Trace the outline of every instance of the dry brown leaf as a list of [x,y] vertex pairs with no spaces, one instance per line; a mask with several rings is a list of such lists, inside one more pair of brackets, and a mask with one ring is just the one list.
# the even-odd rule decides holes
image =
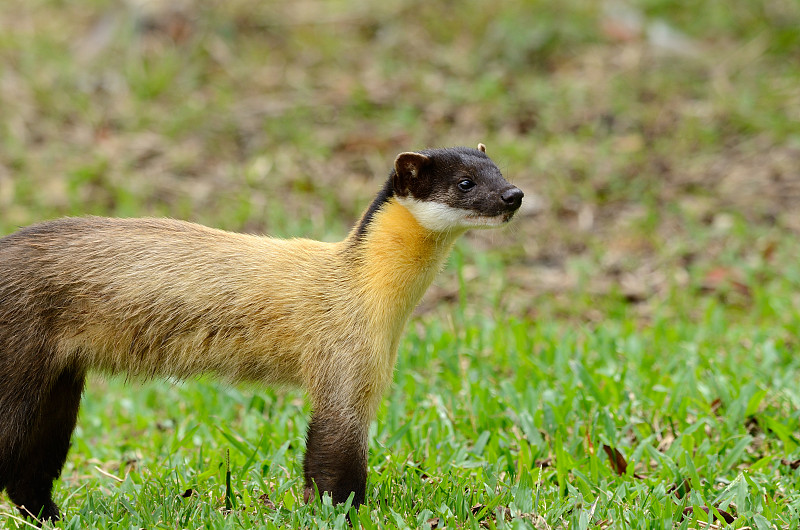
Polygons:
[[[717,508],[716,511],[723,519],[728,524],[732,523],[737,519],[733,515],[723,510]],[[683,510],[684,517],[688,516],[692,516],[694,513],[694,507],[688,507]],[[708,507],[704,506],[699,507],[707,514],[711,511]],[[717,516],[716,513],[712,513],[713,520],[717,520]]]
[[792,460],[791,461],[787,459],[781,459],[781,464],[789,467],[793,470],[798,469],[799,466],[800,468],[800,459]]
[[612,469],[619,475],[625,475],[627,470],[627,465],[628,465],[626,460],[620,451],[605,444],[604,443],[603,449],[606,453],[609,459]]

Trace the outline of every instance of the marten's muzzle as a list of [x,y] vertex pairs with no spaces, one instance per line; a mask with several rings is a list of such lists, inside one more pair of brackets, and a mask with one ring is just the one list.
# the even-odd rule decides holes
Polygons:
[[509,209],[516,210],[521,206],[522,200],[524,193],[519,188],[513,187],[504,192],[501,196],[502,200]]

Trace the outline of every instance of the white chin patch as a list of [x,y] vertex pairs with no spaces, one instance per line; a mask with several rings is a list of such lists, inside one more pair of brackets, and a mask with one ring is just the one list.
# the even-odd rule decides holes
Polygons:
[[442,232],[459,228],[468,228],[491,227],[502,225],[505,221],[504,215],[489,217],[476,215],[473,211],[464,209],[456,208],[438,202],[422,201],[409,197],[397,197],[397,201],[411,213],[422,226],[432,231]]

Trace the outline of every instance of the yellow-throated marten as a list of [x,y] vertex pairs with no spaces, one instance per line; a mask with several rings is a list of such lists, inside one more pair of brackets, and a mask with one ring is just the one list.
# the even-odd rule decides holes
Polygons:
[[328,243],[302,239],[284,240],[227,232],[171,219],[66,218],[33,225],[0,239],[0,486],[23,513],[56,520],[60,514],[51,497],[52,483],[59,476],[67,454],[87,370],[151,377],[157,375],[182,378],[209,373],[231,381],[302,385],[313,404],[304,465],[306,496],[316,487],[340,504],[353,492],[356,507],[366,499],[368,428],[393,372],[399,338],[407,319],[443,264],[456,238],[469,228],[498,226],[508,222],[521,205],[523,192],[506,181],[481,144],[476,148],[433,149],[399,154],[387,182],[344,242]]

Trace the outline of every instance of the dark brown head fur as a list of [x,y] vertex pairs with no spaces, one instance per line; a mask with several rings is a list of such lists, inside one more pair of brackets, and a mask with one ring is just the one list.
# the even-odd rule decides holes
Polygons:
[[504,221],[509,220],[521,204],[523,193],[504,179],[499,169],[486,154],[482,143],[478,149],[463,147],[424,150],[417,152],[402,153],[396,158],[395,165],[384,187],[370,206],[357,228],[356,236],[361,237],[375,214],[383,204],[393,197],[414,199],[414,201],[436,203],[483,217],[504,216]]

